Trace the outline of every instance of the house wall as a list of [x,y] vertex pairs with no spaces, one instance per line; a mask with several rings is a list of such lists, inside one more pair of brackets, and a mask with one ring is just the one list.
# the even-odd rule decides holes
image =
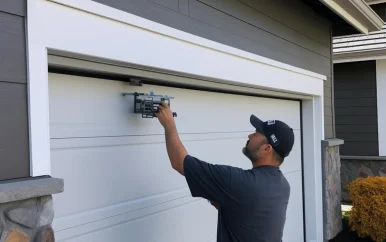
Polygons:
[[[252,0],[147,0],[140,1],[133,0],[93,0],[95,1],[168,26],[214,41],[253,53],[327,76],[327,80],[324,85],[325,99],[325,134],[326,138],[334,137],[333,125],[332,92],[331,81],[332,71],[331,48],[331,25],[329,21],[319,16],[308,6],[297,0],[288,0],[284,1],[274,0],[262,0],[257,2]],[[217,68],[214,63],[213,68]]]
[[0,115],[0,180],[23,177],[29,176],[29,139],[28,122],[27,99],[27,82],[26,59],[25,22],[26,4],[26,0],[2,0],[0,3]]
[[[60,54],[69,57],[68,62],[74,63],[74,55],[81,55],[86,60],[97,58],[110,66],[94,69],[94,71],[112,73],[126,73],[125,76],[129,75],[129,66],[142,73],[146,71],[171,74],[172,78],[158,78],[164,81],[179,83],[190,79],[193,83],[198,79],[198,83],[225,84],[257,91],[261,93],[268,89],[283,93],[302,95],[303,156],[304,160],[313,162],[304,162],[304,190],[305,232],[307,241],[323,241],[322,180],[321,145],[323,126],[323,88],[325,76],[301,69],[211,41],[114,9],[104,6],[92,1],[54,0],[35,0],[28,1],[29,51],[29,81],[31,118],[32,148],[32,169],[38,168],[36,174],[48,173],[56,176],[50,168],[50,159],[45,159],[47,154],[50,155],[50,146],[45,144],[50,134],[46,131],[50,125],[49,120],[48,85],[47,64]],[[104,233],[103,230],[87,223],[84,228]],[[90,69],[92,64],[89,60],[83,68]],[[65,223],[71,227],[75,225],[65,218]],[[212,68],[208,63],[216,63],[216,68]],[[71,217],[80,218],[74,214],[68,214]],[[47,59],[47,48],[51,55]],[[64,62],[56,64],[63,66]],[[82,68],[78,64],[75,68]],[[261,74],[262,78],[255,78]],[[77,199],[76,194],[72,198]]]
[[354,62],[334,64],[334,81],[336,125],[336,137],[345,141],[341,148],[341,155],[348,156],[379,156],[378,129],[377,99],[376,78],[376,61],[365,61],[361,62]]

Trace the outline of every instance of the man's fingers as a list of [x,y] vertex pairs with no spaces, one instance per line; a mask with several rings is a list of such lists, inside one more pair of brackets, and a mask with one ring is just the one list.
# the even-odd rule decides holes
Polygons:
[[163,100],[161,104],[163,108],[168,108],[168,106]]
[[158,107],[160,111],[165,109],[164,103],[162,102]]

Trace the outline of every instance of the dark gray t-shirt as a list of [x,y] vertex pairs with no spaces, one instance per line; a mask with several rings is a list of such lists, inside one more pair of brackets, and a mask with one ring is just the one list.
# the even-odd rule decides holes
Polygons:
[[262,166],[248,170],[244,170],[236,167],[221,165],[213,165],[188,155],[184,160],[184,171],[187,182],[193,197],[200,197],[217,202],[221,205],[218,212],[217,242],[280,242],[282,239],[287,207],[290,194],[290,187],[288,182],[278,167],[268,166]]

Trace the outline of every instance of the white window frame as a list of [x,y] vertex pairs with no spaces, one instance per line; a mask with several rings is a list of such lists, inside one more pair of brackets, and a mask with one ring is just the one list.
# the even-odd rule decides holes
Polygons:
[[[306,242],[323,242],[323,234],[321,142],[324,137],[323,84],[327,77],[234,48],[174,29],[89,0],[27,0],[28,13],[28,57],[29,79],[28,88],[29,100],[31,160],[31,176],[51,175],[50,156],[49,108],[48,87],[48,53],[53,51],[105,59],[141,66],[145,68],[154,68],[181,73],[186,76],[199,76],[219,83],[237,85],[256,90],[266,90],[290,97],[294,95],[302,96],[302,114],[305,199]],[[216,64],[217,69],[207,65],[208,62]],[[113,42],[113,48],[107,48],[108,44]],[[140,48],[144,43],[148,43],[145,48]],[[231,66],[239,67],[235,71]],[[105,34],[99,34],[102,29]],[[206,61],[197,61],[199,58]],[[91,24],[86,29],[86,24]]]
[[386,59],[381,59],[383,60],[376,60],[376,73],[377,103],[377,107],[378,127],[378,138],[379,152],[379,156],[386,156],[386,100]]

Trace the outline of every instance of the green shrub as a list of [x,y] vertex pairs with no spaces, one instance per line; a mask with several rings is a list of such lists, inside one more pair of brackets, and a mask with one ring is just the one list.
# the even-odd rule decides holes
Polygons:
[[358,178],[347,185],[349,196],[353,206],[349,214],[349,225],[352,230],[357,232],[358,236],[363,238],[368,237],[377,242],[384,242],[386,239],[386,177],[368,177],[364,178]]

